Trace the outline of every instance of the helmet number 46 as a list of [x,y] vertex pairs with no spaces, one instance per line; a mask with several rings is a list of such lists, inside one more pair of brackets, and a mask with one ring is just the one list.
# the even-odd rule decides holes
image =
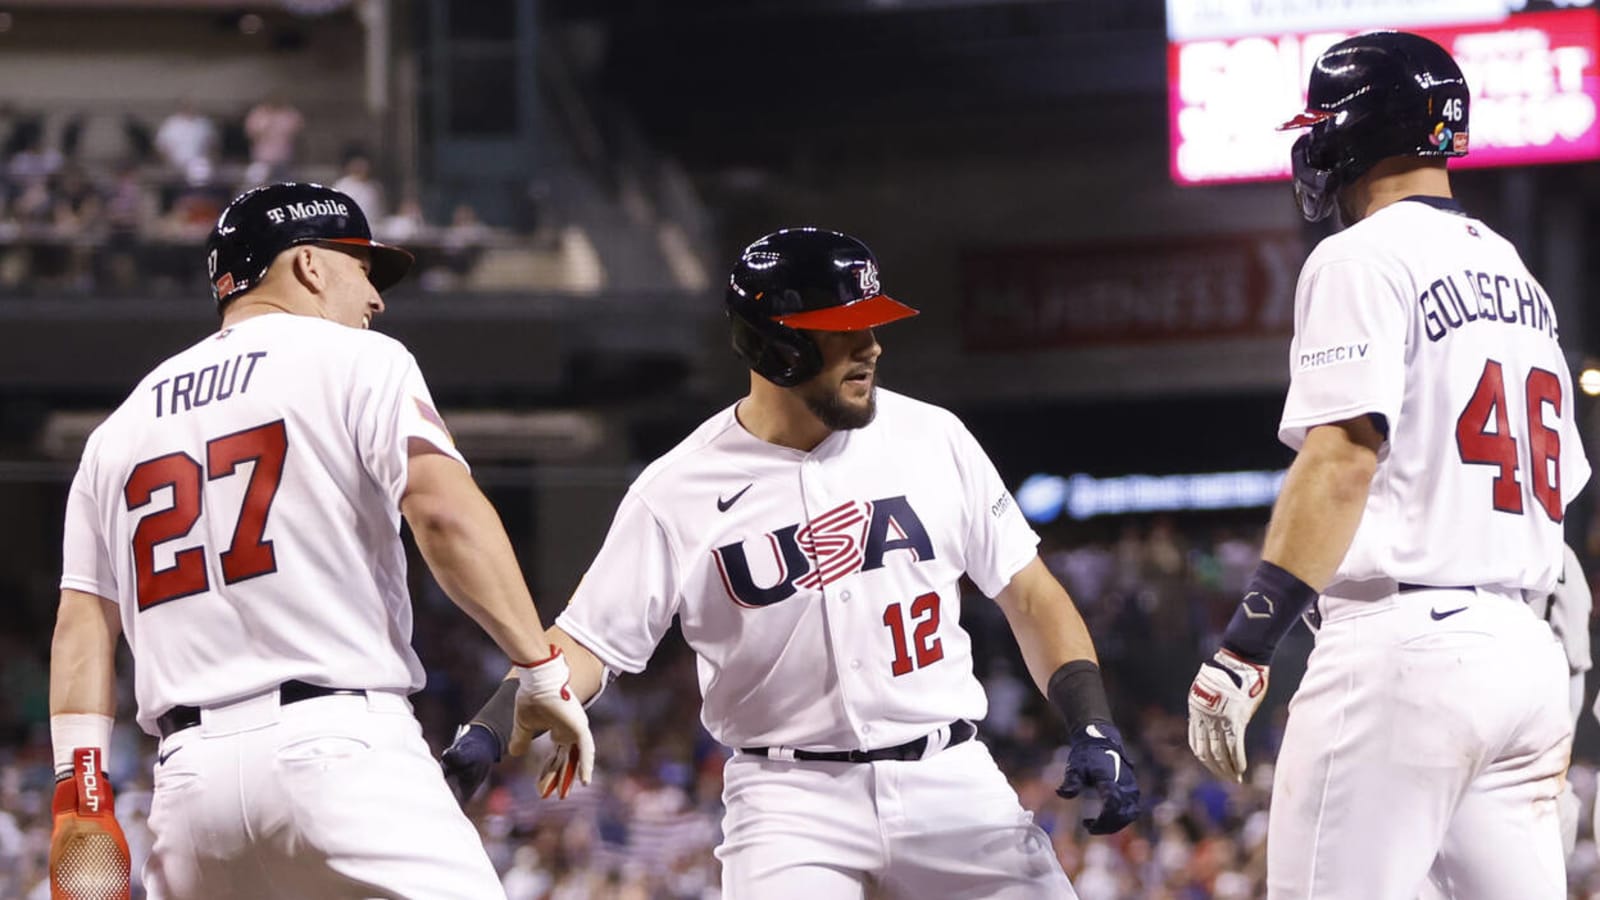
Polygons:
[[1463,117],[1463,102],[1460,97],[1445,99],[1441,113],[1442,117],[1447,120],[1454,122],[1460,122]]

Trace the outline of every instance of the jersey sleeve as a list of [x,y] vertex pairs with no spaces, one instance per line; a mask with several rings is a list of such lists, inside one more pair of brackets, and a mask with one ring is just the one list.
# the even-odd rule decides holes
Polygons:
[[1401,409],[1405,383],[1405,360],[1408,320],[1402,291],[1370,263],[1346,259],[1327,262],[1304,273],[1297,288],[1295,334],[1291,344],[1290,385],[1279,430],[1279,440],[1298,452],[1310,428],[1372,414],[1383,417],[1385,428],[1392,430]]
[[69,490],[66,507],[63,542],[63,571],[60,588],[86,592],[113,601],[119,600],[116,585],[115,570],[96,501],[86,452]]
[[602,547],[555,623],[612,669],[636,673],[643,670],[679,608],[679,596],[676,558],[667,532],[636,490],[630,490],[620,505]]
[[974,437],[959,421],[952,421],[954,450],[962,481],[963,498],[968,522],[964,564],[966,573],[986,596],[995,597],[1009,584],[1010,580],[1036,556],[1039,538],[1023,516],[992,462]]
[[409,465],[409,441],[414,438],[425,441],[439,451],[466,466],[466,461],[456,448],[444,420],[438,413],[421,372],[412,355],[397,344],[386,344],[376,353],[358,363],[354,376],[359,384],[350,412],[352,429],[364,468],[380,484],[397,508],[406,488]]

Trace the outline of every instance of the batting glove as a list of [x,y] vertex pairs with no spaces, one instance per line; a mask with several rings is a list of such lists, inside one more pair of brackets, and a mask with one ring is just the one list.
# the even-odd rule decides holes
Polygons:
[[520,684],[516,698],[516,718],[508,749],[512,756],[521,756],[526,752],[533,737],[543,731],[549,731],[557,751],[541,773],[539,780],[542,796],[548,797],[553,793],[566,798],[575,777],[586,785],[591,781],[595,749],[585,710],[569,687],[570,669],[559,648],[551,645],[551,657],[531,665],[514,667]]
[[453,742],[443,753],[440,760],[446,782],[460,804],[465,806],[486,778],[492,768],[501,758],[503,749],[501,740],[492,730],[479,722],[458,726]]
[[1244,741],[1247,724],[1264,698],[1268,682],[1268,666],[1249,662],[1224,649],[1219,649],[1213,657],[1202,664],[1189,693],[1189,743],[1192,751],[1205,767],[1220,778],[1242,782],[1246,764]]
[[102,769],[101,750],[93,748],[78,748],[73,751],[73,772],[57,781],[52,804],[53,826],[49,856],[49,869],[52,900],[128,900],[131,892],[130,855],[125,837],[115,817],[111,784]]
[[1117,832],[1132,822],[1139,816],[1140,793],[1132,766],[1128,761],[1120,733],[1109,722],[1094,722],[1080,728],[1071,738],[1067,766],[1063,782],[1057,789],[1057,794],[1068,799],[1076,797],[1087,787],[1095,788],[1103,801],[1098,816],[1082,820],[1090,834],[1102,835]]

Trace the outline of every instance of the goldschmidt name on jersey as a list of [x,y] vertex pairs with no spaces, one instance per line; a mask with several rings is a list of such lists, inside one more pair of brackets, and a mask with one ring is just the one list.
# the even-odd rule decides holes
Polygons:
[[1521,277],[1464,269],[1460,276],[1446,275],[1433,281],[1417,300],[1424,320],[1426,337],[1431,341],[1439,341],[1454,330],[1479,321],[1525,326],[1543,332],[1553,340],[1558,338],[1558,328],[1548,300],[1536,283]]

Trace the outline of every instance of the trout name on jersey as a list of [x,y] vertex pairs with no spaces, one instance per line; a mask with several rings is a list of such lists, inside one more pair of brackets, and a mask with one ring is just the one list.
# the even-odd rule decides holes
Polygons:
[[1470,269],[1461,271],[1459,278],[1453,273],[1434,280],[1417,300],[1425,325],[1425,333],[1430,342],[1437,342],[1455,330],[1478,321],[1524,326],[1543,332],[1553,339],[1558,337],[1557,324],[1548,300],[1536,284],[1525,279],[1487,272],[1476,272]]
[[253,351],[237,355],[233,359],[206,366],[196,371],[186,372],[158,381],[151,389],[155,397],[155,412],[157,417],[176,414],[241,395],[247,391],[257,363],[267,355],[267,351]]
[[928,531],[904,495],[869,501],[848,501],[804,523],[790,524],[764,535],[778,576],[769,586],[757,586],[744,540],[717,547],[712,553],[729,597],[741,607],[765,607],[790,598],[801,588],[816,590],[847,575],[881,568],[888,553],[905,550],[916,563],[936,558]]

